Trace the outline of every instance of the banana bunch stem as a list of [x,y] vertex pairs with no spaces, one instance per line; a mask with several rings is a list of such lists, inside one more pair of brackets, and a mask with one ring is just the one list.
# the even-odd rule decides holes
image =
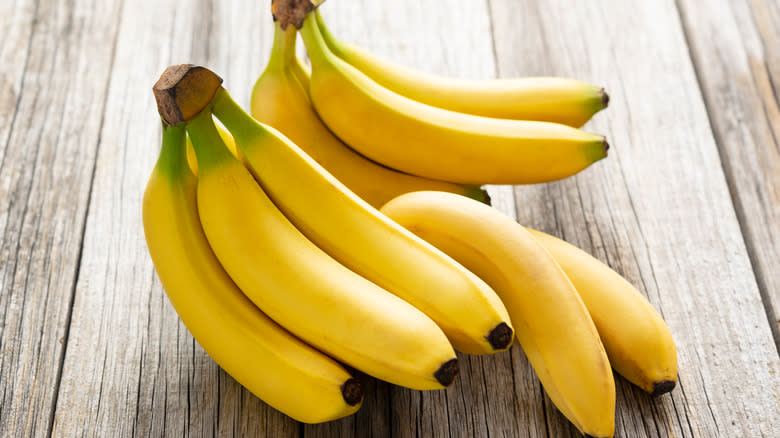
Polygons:
[[274,35],[271,53],[269,60],[266,67],[267,70],[280,69],[287,71],[292,66],[296,59],[295,50],[295,45],[297,38],[297,32],[294,27],[289,26],[285,29],[282,28],[281,24],[277,22],[274,27]]

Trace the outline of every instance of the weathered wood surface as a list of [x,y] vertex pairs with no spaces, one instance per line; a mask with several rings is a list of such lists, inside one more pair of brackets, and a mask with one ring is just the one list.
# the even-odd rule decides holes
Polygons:
[[610,109],[597,116],[587,128],[607,135],[612,145],[609,158],[573,178],[555,184],[516,188],[518,221],[556,234],[598,256],[639,287],[669,323],[679,349],[679,387],[671,394],[652,401],[619,378],[617,432],[621,436],[779,436],[780,428],[776,421],[780,416],[780,364],[721,167],[718,153],[673,1],[644,2],[590,1],[573,8],[570,1],[493,0],[492,5],[499,72],[503,76],[531,74],[558,74],[604,84],[611,93]]
[[[166,65],[192,61],[215,69],[236,99],[246,106],[252,84],[268,57],[271,38],[270,14],[266,2],[233,1],[39,2],[21,0],[3,2],[0,78],[0,267],[0,436],[497,436],[557,437],[578,435],[545,396],[520,347],[489,357],[461,357],[461,377],[451,389],[434,392],[410,391],[364,377],[368,399],[356,416],[323,425],[301,425],[268,407],[222,372],[194,341],[167,301],[146,251],[140,220],[142,191],[159,149],[160,129],[150,88]],[[613,147],[608,158],[570,180],[543,186],[490,188],[496,207],[526,224],[557,234],[595,254],[637,284],[670,323],[680,352],[680,388],[655,401],[618,377],[618,436],[780,436],[775,420],[780,417],[780,367],[763,304],[772,312],[777,302],[777,163],[779,58],[777,4],[767,0],[745,3],[720,1],[711,9],[691,0],[652,2],[606,0],[582,2],[524,0],[456,1],[443,8],[432,3],[406,0],[391,2],[327,2],[322,10],[335,34],[389,58],[428,71],[466,78],[547,74],[572,76],[606,85],[614,100],[587,128],[608,135]]]
[[0,437],[48,436],[57,392],[75,282],[83,253],[81,244],[109,75],[119,11],[113,2],[57,1],[20,1],[2,1],[0,16],[2,35],[0,39],[0,172],[0,328]]
[[173,1],[124,2],[117,43],[115,64],[110,83],[101,133],[92,199],[88,215],[81,267],[53,428],[54,436],[224,436],[298,435],[299,425],[252,396],[217,366],[194,341],[167,300],[149,260],[141,225],[141,201],[145,185],[159,150],[160,124],[150,87],[167,65],[188,62],[209,66],[222,75],[226,86],[246,95],[259,67],[266,61],[271,39],[270,15],[266,3],[245,2],[232,8],[221,2],[207,3],[195,7]]
[[773,0],[758,0],[749,2],[713,1],[705,8],[697,1],[681,0],[679,4],[693,60],[720,152],[722,162],[758,284],[762,293],[777,345],[780,350],[780,226],[780,99],[780,2]]

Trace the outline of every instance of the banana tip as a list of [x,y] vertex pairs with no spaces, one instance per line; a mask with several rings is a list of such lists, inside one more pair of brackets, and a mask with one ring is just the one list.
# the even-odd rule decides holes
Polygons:
[[492,348],[498,351],[506,349],[511,344],[513,337],[513,331],[511,327],[503,321],[491,330],[487,337],[486,337]]
[[457,359],[451,359],[441,365],[439,369],[434,373],[434,376],[438,382],[442,385],[446,387],[453,383],[459,371],[458,366]]
[[483,189],[481,189],[481,190],[483,197],[483,202],[487,205],[492,207],[491,198],[487,190]]
[[607,156],[610,146],[606,139],[606,137],[603,137],[602,140],[603,152],[605,157]]
[[358,381],[354,378],[349,378],[341,387],[341,392],[344,399],[346,403],[350,406],[354,406],[361,402],[363,398],[363,394],[362,389]]
[[601,96],[602,106],[603,108],[607,108],[609,103],[610,98],[608,94],[604,88],[601,88],[600,92]]
[[653,382],[653,390],[651,394],[654,397],[667,393],[673,390],[676,385],[676,382],[672,380],[662,380],[664,381]]

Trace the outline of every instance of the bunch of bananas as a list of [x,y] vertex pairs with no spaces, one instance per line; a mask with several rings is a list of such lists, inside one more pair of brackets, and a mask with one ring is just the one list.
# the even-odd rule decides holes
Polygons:
[[[252,93],[251,116],[235,103],[217,75],[202,66],[170,66],[153,87],[163,125],[162,148],[144,194],[143,219],[148,247],[159,277],[177,313],[204,350],[237,381],[273,407],[304,423],[324,422],[355,413],[363,399],[362,389],[347,367],[400,386],[422,390],[440,389],[452,384],[459,372],[455,350],[470,354],[492,354],[508,349],[516,335],[551,400],[580,431],[589,436],[611,436],[614,432],[615,387],[611,368],[654,396],[673,390],[676,380],[676,352],[669,329],[644,296],[611,269],[588,254],[556,238],[522,226],[488,206],[480,184],[548,182],[571,175],[607,155],[604,137],[575,129],[608,104],[605,90],[570,79],[553,78],[471,81],[438,78],[394,65],[330,35],[318,11],[298,1],[276,2],[272,5],[277,20],[271,58]],[[313,64],[310,73],[294,54],[298,28]]]

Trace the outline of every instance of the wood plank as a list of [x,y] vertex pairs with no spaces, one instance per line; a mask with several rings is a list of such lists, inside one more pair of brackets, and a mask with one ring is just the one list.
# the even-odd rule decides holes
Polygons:
[[[618,378],[617,436],[780,436],[776,419],[780,417],[780,364],[728,189],[675,6],[671,0],[655,2],[604,0],[590,2],[491,0],[499,72],[501,76],[552,74],[575,77],[605,85],[611,93],[610,109],[599,115],[587,128],[607,135],[612,145],[609,158],[573,178],[553,184],[516,188],[519,222],[558,235],[596,255],[640,288],[669,323],[679,351],[679,388],[655,401]],[[558,417],[550,421],[550,436],[566,436]]]
[[[355,416],[336,423],[304,427],[305,436],[364,436],[366,429],[360,425],[373,419],[371,432],[375,436],[479,436],[496,435],[537,437],[546,435],[540,386],[519,346],[515,345],[510,352],[484,357],[459,356],[461,372],[454,385],[443,391],[420,392],[389,385],[389,427],[383,430],[376,422],[385,420],[385,416],[377,417],[374,412],[382,413],[381,400],[388,387],[385,382],[376,382],[380,400],[369,400],[370,418],[365,412],[366,406]],[[358,9],[346,2],[326,2],[322,7],[322,13],[334,34],[338,37],[366,48],[383,57],[429,72],[467,78],[495,77],[490,19],[486,3],[463,0],[451,2],[445,9],[433,3],[408,0],[391,2],[363,2]],[[491,187],[491,195],[506,213],[514,211],[514,201],[509,187]]]
[[171,0],[124,2],[101,137],[91,205],[88,214],[81,273],[76,287],[72,322],[54,422],[54,436],[214,436],[290,436],[299,434],[299,425],[247,392],[215,364],[197,344],[180,321],[160,286],[147,251],[141,224],[141,201],[146,182],[156,159],[161,138],[160,124],[150,87],[167,65],[188,62],[209,66],[223,76],[226,85],[245,104],[258,67],[263,64],[271,39],[270,14],[266,3],[244,2],[240,4],[203,1],[193,5]]
[[[0,26],[4,31],[4,37],[0,42],[0,59],[5,60],[0,65],[0,138],[4,145],[0,152],[0,163],[3,162],[8,146],[8,138],[16,115],[22,88],[22,82],[26,66],[30,53],[31,39],[37,4],[32,0],[20,0],[18,1],[7,1],[0,4]],[[8,218],[7,212],[3,209],[0,213],[3,220],[0,224],[5,224]],[[8,199],[3,196],[2,200]]]
[[719,149],[723,166],[746,242],[757,281],[762,294],[777,346],[780,350],[780,277],[777,273],[780,269],[780,105],[778,98],[780,87],[780,3],[776,1],[758,0],[746,2],[713,1],[705,9],[697,2],[683,0],[678,2],[695,66]]
[[112,2],[66,1],[3,1],[0,11],[3,35],[0,47],[0,148],[0,309],[0,436],[47,436],[50,431],[74,285],[77,277],[84,223],[87,209],[109,70],[118,19],[118,9]]

